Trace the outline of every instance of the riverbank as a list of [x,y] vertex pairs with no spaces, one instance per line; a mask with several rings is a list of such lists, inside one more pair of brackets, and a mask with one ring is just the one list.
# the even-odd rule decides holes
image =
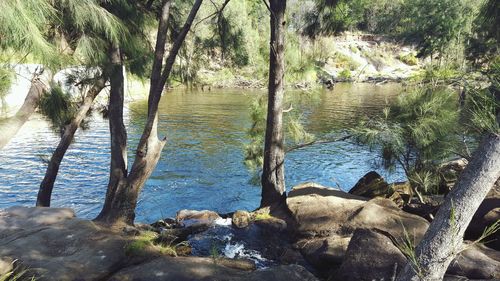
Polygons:
[[[12,207],[0,212],[0,273],[16,270],[27,269],[25,276],[36,276],[36,280],[269,280],[391,280],[403,267],[407,260],[403,245],[419,243],[430,223],[422,217],[403,211],[393,200],[380,197],[370,199],[312,183],[306,183],[293,188],[288,195],[286,206],[249,212],[240,210],[231,214],[220,215],[212,211],[178,211],[176,218],[166,218],[150,225],[143,224],[110,228],[77,218],[71,209]],[[464,250],[450,265],[445,280],[467,280],[471,279],[494,280],[500,278],[500,251],[466,240]],[[226,241],[226,236],[231,237],[230,242],[220,247],[216,241]],[[499,189],[497,185],[491,193],[498,194]],[[250,248],[260,245],[259,251]]]

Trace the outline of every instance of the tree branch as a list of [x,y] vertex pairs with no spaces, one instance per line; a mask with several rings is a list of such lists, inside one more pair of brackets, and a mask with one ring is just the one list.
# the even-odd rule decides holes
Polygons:
[[333,143],[333,142],[344,141],[351,138],[352,136],[353,135],[348,135],[336,139],[330,140],[314,141],[297,145],[298,146],[291,147],[286,150],[286,153],[303,148],[309,146],[320,144]]

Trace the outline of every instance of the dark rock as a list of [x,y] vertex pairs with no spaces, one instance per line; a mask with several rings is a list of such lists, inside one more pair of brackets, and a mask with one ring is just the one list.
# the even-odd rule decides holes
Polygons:
[[472,279],[493,279],[497,280],[500,279],[500,252],[489,249],[486,247],[478,245],[465,245],[465,250],[458,254],[456,258],[451,263],[446,274],[462,276]]
[[390,190],[389,185],[376,171],[371,171],[362,177],[348,193],[369,198],[374,198],[379,196],[386,197]]
[[442,203],[444,199],[442,195],[436,195],[432,196],[426,196],[424,200],[426,203],[422,203],[416,200],[412,201],[404,206],[403,209],[406,212],[417,215],[424,218],[429,221],[432,221],[434,216]]
[[270,232],[271,233],[278,233],[283,232],[287,230],[287,223],[283,220],[278,218],[272,217],[269,218],[256,220],[253,222],[259,227]]
[[447,194],[452,189],[456,182],[460,174],[465,168],[468,162],[465,158],[457,159],[443,163],[438,169],[439,179],[439,194]]
[[155,242],[164,244],[169,245],[187,240],[188,236],[206,231],[210,226],[203,224],[194,224],[189,226],[185,227],[169,229],[163,229],[160,233],[158,237]]
[[243,228],[248,227],[249,224],[251,219],[250,213],[246,211],[242,210],[237,210],[239,211],[234,212],[232,218],[232,225],[238,228]]
[[254,261],[247,259],[233,259],[222,257],[217,257],[214,262],[219,265],[221,265],[229,268],[247,271],[251,271],[256,270],[256,265]]
[[[481,204],[476,212],[473,217],[471,222],[468,227],[465,234],[465,238],[469,240],[474,240],[479,238],[487,227],[489,227],[499,220],[500,220],[500,185],[498,181],[490,191],[487,196]],[[500,231],[498,231],[486,239],[486,245],[496,250],[500,251]]]
[[299,249],[309,263],[317,269],[322,270],[326,270],[334,266],[338,266],[342,263],[350,241],[352,237],[344,237],[333,236],[325,238],[306,239],[298,241],[294,246]]
[[[393,237],[387,232],[376,229],[363,229],[359,228],[354,234],[350,242],[342,264],[335,276],[335,280],[391,280],[395,271],[399,272],[406,264],[406,259],[395,243],[402,241]],[[465,250],[457,255],[457,256],[451,263],[447,271],[447,275],[459,276],[471,279],[494,279],[496,280],[500,278],[500,253],[496,251],[483,246],[470,245],[464,245]]]
[[406,258],[393,243],[390,238],[376,230],[364,229],[359,228],[355,231],[350,242],[343,262],[338,271],[332,276],[331,280],[356,281],[389,280],[395,275],[395,271],[398,272],[403,268],[406,263]]

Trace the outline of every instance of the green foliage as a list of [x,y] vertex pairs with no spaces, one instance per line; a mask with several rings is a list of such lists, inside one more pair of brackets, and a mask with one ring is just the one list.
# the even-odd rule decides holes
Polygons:
[[36,279],[34,275],[29,276],[29,272],[28,269],[22,269],[18,266],[15,265],[15,262],[13,262],[13,270],[2,274],[0,274],[0,281],[36,281]]
[[434,172],[436,163],[439,163],[449,157],[451,149],[456,146],[457,141],[455,136],[459,125],[458,105],[455,93],[444,87],[437,88],[426,86],[408,93],[401,94],[396,103],[389,108],[385,109],[382,117],[362,121],[358,127],[352,130],[358,142],[367,144],[374,148],[380,149],[380,154],[383,166],[388,167],[399,165],[404,169],[414,188],[419,188],[429,193],[434,190],[435,180]]
[[414,238],[412,239],[403,224],[403,229],[404,237],[398,240],[394,241],[393,241],[395,245],[401,252],[406,258],[413,269],[417,274],[418,276],[422,276],[422,269],[420,268],[415,249],[416,247],[416,243]]
[[[102,59],[101,55],[94,53],[102,52],[102,44],[99,40],[107,40],[116,42],[125,37],[127,30],[119,19],[101,6],[101,0],[65,0],[61,1],[35,0],[22,1],[14,0],[5,0],[0,3],[0,8],[3,12],[0,16],[0,48],[5,50],[12,49],[23,55],[29,54],[47,67],[55,68],[76,62],[95,63],[95,58]],[[70,56],[71,50],[75,51],[75,56]],[[82,38],[83,42],[78,41]]]
[[488,72],[489,79],[491,84],[488,88],[480,89],[471,88],[468,97],[466,105],[467,114],[470,120],[469,127],[472,131],[479,135],[486,133],[500,133],[500,126],[498,118],[498,113],[500,110],[500,100],[499,96],[500,88],[500,57],[498,57],[492,61],[490,69]]
[[[259,171],[263,164],[264,144],[265,131],[266,127],[267,105],[267,100],[263,94],[254,99],[251,106],[251,111],[252,126],[247,132],[250,143],[244,145],[244,155],[245,153],[244,163],[249,170],[253,172]],[[315,92],[296,93],[285,95],[285,104],[290,104],[290,108],[284,113],[284,126],[285,141],[286,145],[291,145],[299,143],[306,143],[314,140],[314,136],[306,131],[303,126],[302,113],[300,112],[301,98],[310,102],[315,98]]]
[[404,54],[400,54],[398,58],[404,63],[408,65],[409,65],[413,66],[418,64],[418,58],[417,58],[415,53],[411,52],[410,53]]
[[12,82],[13,75],[11,70],[7,68],[4,68],[0,66],[0,113],[5,113],[3,112],[7,110],[7,105],[5,101],[5,98],[11,86]]
[[133,256],[142,255],[148,254],[148,251],[155,251],[165,255],[174,256],[178,256],[177,249],[179,247],[188,245],[187,242],[182,242],[175,244],[156,243],[159,236],[159,234],[155,232],[151,231],[142,231],[139,235],[135,237],[134,241],[128,243],[125,247],[125,254],[129,256]]
[[42,114],[48,118],[54,130],[61,133],[64,127],[71,122],[77,110],[75,104],[68,93],[64,93],[60,86],[55,84],[56,85],[52,85],[50,92],[44,93],[40,101],[39,107]]
[[350,80],[352,77],[352,75],[349,69],[344,69],[339,73],[338,77],[341,79],[346,80]]

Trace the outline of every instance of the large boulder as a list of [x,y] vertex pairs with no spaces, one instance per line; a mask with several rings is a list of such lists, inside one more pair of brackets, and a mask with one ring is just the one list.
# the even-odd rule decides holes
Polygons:
[[317,185],[302,185],[292,189],[287,199],[287,204],[294,222],[294,230],[298,236],[305,237],[351,236],[357,228],[377,228],[385,231],[396,237],[404,237],[406,233],[418,240],[421,238],[427,229],[429,224],[426,220],[418,216],[410,214],[400,210],[397,205],[390,200],[381,198],[376,198],[368,201],[364,198],[338,190],[324,187]]
[[289,193],[286,202],[294,221],[294,228],[298,235],[314,237],[315,236],[327,236],[342,231],[342,224],[363,204],[368,200],[365,198],[347,193],[340,190],[329,188],[313,183],[308,183],[294,187]]
[[355,281],[392,280],[395,271],[398,272],[406,263],[406,259],[399,249],[396,247],[391,239],[379,231],[360,228],[356,230],[350,242],[343,262],[338,271],[332,276],[332,280]]
[[271,267],[263,270],[259,270],[248,272],[227,267],[210,258],[190,257],[179,257],[175,258],[169,257],[161,257],[136,266],[129,267],[119,271],[107,280],[114,281],[164,281],[168,280],[183,281],[193,281],[197,280],[212,281],[228,281],[232,280],[251,281],[269,280],[270,281],[317,281],[315,277],[301,266],[294,265]]
[[345,237],[331,236],[329,237],[323,238],[303,239],[294,244],[294,247],[300,250],[305,259],[315,268],[319,270],[328,270],[332,268],[332,266],[338,266],[342,263],[351,238],[350,236]]
[[124,249],[129,239],[118,234],[109,229],[100,227],[92,222],[73,218],[73,212],[67,209],[33,208],[16,207],[4,211],[0,217],[0,257],[19,261],[21,265],[29,269],[30,274],[37,275],[36,280],[98,280],[103,278],[127,261]]
[[[498,181],[492,188],[475,213],[466,231],[465,236],[466,239],[473,240],[477,239],[481,236],[485,229],[489,227],[500,220],[500,182]],[[486,239],[487,243],[486,244],[487,246],[500,251],[500,231],[498,231]]]
[[[401,271],[407,261],[399,247],[404,241],[393,237],[384,231],[376,229],[363,229],[359,228],[354,234],[350,242],[342,264],[337,272],[332,276],[332,280],[368,280],[389,280]],[[499,253],[486,247],[468,244],[463,246],[465,250],[458,254],[456,258],[452,261],[447,271],[449,280],[467,280],[469,279],[498,280],[500,273]]]

